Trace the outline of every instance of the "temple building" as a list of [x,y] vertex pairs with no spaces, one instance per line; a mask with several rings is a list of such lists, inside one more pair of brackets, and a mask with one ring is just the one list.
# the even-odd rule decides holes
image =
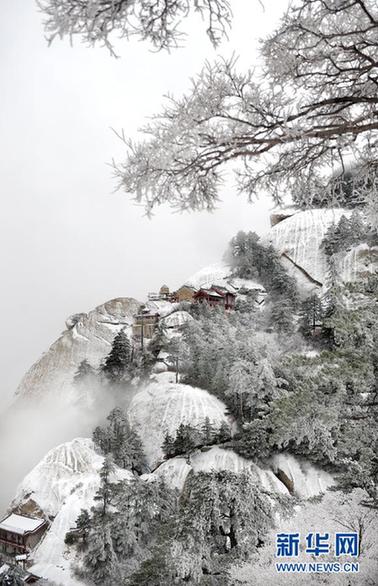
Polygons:
[[38,543],[47,528],[47,522],[42,518],[32,518],[13,513],[0,521],[0,555],[4,555],[4,557],[12,557],[19,556],[23,554],[28,554]]
[[151,339],[155,333],[160,317],[159,313],[154,313],[147,310],[145,311],[141,311],[139,314],[135,316],[134,321],[132,328],[133,333],[133,337],[139,340],[143,339]]
[[224,307],[224,309],[229,310],[234,309],[235,306],[236,294],[230,291],[224,287],[213,286],[207,289],[203,288],[199,289],[193,296],[193,301],[197,303],[207,303],[211,307],[215,307],[217,306]]
[[193,287],[189,285],[182,285],[178,290],[173,293],[172,297],[173,301],[177,302],[181,302],[185,301],[192,302],[193,300],[194,294],[196,293],[196,289]]

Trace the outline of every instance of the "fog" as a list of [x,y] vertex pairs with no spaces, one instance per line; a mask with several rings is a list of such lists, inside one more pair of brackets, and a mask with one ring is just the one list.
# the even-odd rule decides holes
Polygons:
[[[110,128],[123,129],[128,136],[134,137],[147,116],[159,110],[163,93],[181,93],[206,59],[213,59],[217,55],[196,18],[187,23],[188,39],[185,47],[169,54],[152,52],[146,43],[116,43],[119,58],[115,59],[104,49],[57,41],[49,48],[43,35],[40,15],[33,0],[3,0],[0,27],[0,114],[2,200],[0,238],[2,286],[1,290],[2,327],[0,409],[5,414],[0,424],[0,466],[7,461],[7,475],[0,469],[2,501],[11,494],[17,481],[46,449],[77,434],[87,434],[97,414],[78,419],[70,413],[56,419],[48,403],[37,411],[29,410],[12,419],[5,410],[23,374],[63,330],[65,317],[73,313],[87,311],[109,299],[122,296],[144,299],[148,290],[156,290],[163,282],[174,288],[201,267],[220,259],[228,241],[240,229],[250,229],[262,233],[268,228],[271,202],[261,197],[254,205],[248,204],[245,197],[238,196],[231,181],[225,187],[219,209],[211,214],[177,214],[166,208],[160,209],[152,220],[146,218],[142,209],[125,196],[114,192],[115,186],[109,161],[122,159],[123,147]],[[264,7],[256,1],[235,3],[235,17],[230,39],[221,46],[218,52],[229,57],[235,51],[240,54],[240,67],[251,66],[258,61],[258,38],[271,30],[285,4],[272,0],[264,0]],[[41,421],[46,431],[40,433]]]

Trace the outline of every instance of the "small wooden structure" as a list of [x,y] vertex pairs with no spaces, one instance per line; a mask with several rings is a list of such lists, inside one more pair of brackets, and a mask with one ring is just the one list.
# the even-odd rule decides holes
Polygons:
[[168,286],[166,285],[162,285],[159,292],[159,299],[164,300],[169,300],[170,298],[170,291]]
[[142,312],[135,316],[133,325],[132,327],[133,335],[137,340],[148,339],[152,338],[156,330],[159,320],[160,316],[158,313]]
[[193,296],[193,301],[197,303],[207,303],[211,307],[215,307],[220,306],[227,310],[234,309],[235,305],[236,295],[224,287],[213,286],[207,289],[203,288],[199,289]]
[[0,522],[0,552],[6,556],[11,557],[29,553],[38,543],[47,528],[47,523],[45,519],[41,518],[32,518],[12,513]]
[[159,291],[159,293],[153,292],[149,292],[148,295],[148,300],[151,301],[159,301],[157,300],[171,301],[172,296],[170,292],[169,287],[166,285],[162,285]]
[[172,301],[179,302],[187,301],[188,302],[192,302],[195,294],[197,290],[193,287],[189,285],[182,285],[178,290],[173,293],[171,297]]

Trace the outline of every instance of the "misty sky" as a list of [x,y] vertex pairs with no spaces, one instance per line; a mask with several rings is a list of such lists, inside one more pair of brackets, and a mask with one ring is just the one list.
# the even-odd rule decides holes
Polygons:
[[[262,233],[268,228],[271,202],[261,199],[254,205],[248,204],[245,197],[236,196],[232,183],[225,189],[223,202],[216,213],[177,214],[166,208],[158,210],[152,221],[145,218],[143,210],[121,193],[115,194],[111,168],[107,165],[113,157],[122,160],[122,145],[109,128],[124,129],[127,135],[134,137],[147,116],[158,111],[165,92],[181,93],[206,59],[213,59],[216,55],[197,19],[186,24],[189,35],[185,48],[170,53],[153,53],[147,44],[120,42],[115,45],[120,59],[112,58],[106,49],[85,47],[77,40],[72,48],[67,42],[56,41],[49,48],[43,36],[42,21],[33,0],[2,0],[0,31],[1,76],[0,81],[0,115],[2,204],[1,213],[1,295],[2,325],[0,411],[14,391],[24,372],[54,340],[64,328],[65,317],[73,313],[87,311],[113,297],[132,296],[143,301],[147,292],[158,289],[163,282],[174,288],[202,266],[219,260],[230,238],[240,229],[250,229]],[[217,51],[223,55],[240,54],[240,66],[245,67],[257,62],[257,39],[272,29],[286,2],[264,0],[265,11],[258,0],[234,0],[235,18],[230,40]]]

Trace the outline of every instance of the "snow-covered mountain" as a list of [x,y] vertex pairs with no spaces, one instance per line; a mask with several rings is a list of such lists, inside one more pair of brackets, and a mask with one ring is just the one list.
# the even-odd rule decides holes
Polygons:
[[140,304],[136,299],[126,297],[111,300],[97,307],[88,313],[81,313],[71,316],[66,322],[67,329],[61,335],[29,370],[23,378],[17,390],[18,398],[56,397],[60,399],[65,398],[68,404],[80,401],[79,390],[72,386],[73,377],[81,361],[85,359],[94,367],[98,367],[103,358],[108,354],[113,340],[118,331],[123,328],[130,329]]
[[[32,554],[32,565],[29,571],[49,579],[60,586],[81,586],[81,582],[73,573],[73,565],[79,561],[73,552],[64,542],[67,531],[73,528],[82,508],[90,509],[93,504],[93,498],[99,486],[99,471],[103,463],[103,457],[96,452],[92,440],[83,438],[78,438],[54,448],[32,469],[19,486],[10,508],[21,514],[36,514],[45,516],[49,521],[50,525],[45,535]],[[143,481],[152,482],[163,475],[170,486],[183,490],[186,478],[190,472],[229,470],[236,473],[247,471],[258,485],[271,494],[290,496],[290,492],[285,484],[277,476],[277,467],[286,472],[294,487],[294,494],[302,498],[312,497],[323,492],[333,484],[332,476],[291,456],[282,456],[279,463],[272,461],[263,468],[237,455],[231,450],[215,446],[208,449],[198,450],[191,455],[189,461],[183,457],[176,457],[163,463],[153,473],[142,476]],[[155,393],[151,391],[144,398],[144,407],[149,413],[153,412],[156,402]],[[116,467],[114,481],[120,480],[133,481],[132,473]],[[215,407],[208,402],[209,414],[220,415]],[[154,439],[157,433],[156,428],[151,434]],[[145,437],[149,431],[146,427]],[[206,400],[202,406],[206,408]]]
[[[83,438],[79,438],[60,445],[49,451],[46,455],[30,472],[24,479],[17,490],[16,496],[11,505],[11,509],[27,515],[36,514],[43,515],[50,520],[50,527],[32,555],[33,564],[29,571],[49,579],[58,585],[67,586],[75,586],[81,584],[72,573],[72,555],[64,542],[67,531],[73,528],[81,509],[85,508],[89,509],[93,504],[93,498],[99,486],[99,471],[103,463],[104,458],[96,453],[92,440]],[[133,480],[132,473],[116,467],[115,480]]]
[[[305,461],[286,454],[279,454],[259,465],[245,459],[229,449],[218,446],[198,450],[186,457],[176,457],[164,462],[161,447],[166,433],[174,434],[182,422],[200,428],[207,416],[215,429],[225,422],[234,431],[235,424],[227,413],[225,404],[205,390],[175,382],[173,373],[155,373],[150,381],[133,396],[127,412],[131,425],[139,432],[152,473],[142,476],[147,483],[163,475],[171,486],[182,490],[189,474],[212,470],[247,471],[266,492],[307,499],[326,491],[334,482],[330,475]],[[131,326],[141,304],[133,298],[118,298],[103,304],[88,313],[75,314],[66,321],[67,328],[25,375],[17,391],[18,400],[0,424],[0,441],[4,443],[6,438],[17,438],[20,457],[26,440],[34,457],[39,457],[51,446],[77,433],[75,426],[67,431],[67,420],[73,421],[79,412],[81,430],[90,399],[81,388],[71,383],[80,363],[85,359],[96,368],[109,352],[113,339],[119,330],[125,328],[131,337]],[[65,533],[73,526],[81,508],[90,508],[99,483],[98,472],[103,462],[90,439],[75,439],[50,450],[22,481],[10,508],[22,514],[42,515],[50,520],[50,528],[34,552],[32,571],[59,584],[74,586],[80,584],[72,574],[73,555],[64,544]],[[284,265],[297,280],[302,291],[318,289],[326,285],[327,263],[320,245],[329,226],[351,212],[339,209],[276,212],[273,228],[262,239],[263,243],[272,244],[280,254]],[[339,277],[345,281],[353,281],[373,271],[377,261],[377,252],[362,243],[337,257]],[[232,278],[230,265],[221,262],[196,272],[186,283],[196,288],[218,285],[255,289],[266,292],[260,283]],[[161,315],[161,324],[169,333],[193,318],[167,301],[150,301],[146,307]],[[18,405],[25,405],[39,404],[39,415],[27,412],[22,420],[17,412]],[[62,425],[67,435],[62,439],[58,433],[60,408],[65,417]],[[117,468],[117,478],[133,480],[132,473]],[[88,420],[83,434],[89,434],[98,421]],[[106,415],[112,406],[109,397],[103,397]],[[48,408],[41,408],[46,399],[49,403]],[[55,403],[58,407],[50,410]]]

